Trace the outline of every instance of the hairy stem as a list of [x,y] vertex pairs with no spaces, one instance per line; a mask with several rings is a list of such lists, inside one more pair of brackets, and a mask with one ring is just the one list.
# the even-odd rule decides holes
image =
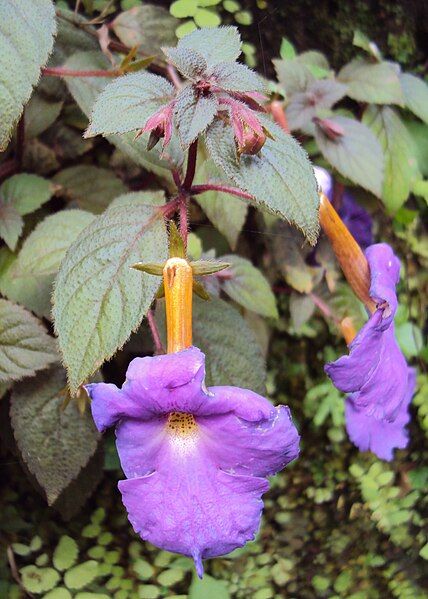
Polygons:
[[196,169],[197,153],[197,145],[198,143],[196,139],[190,146],[188,153],[187,167],[185,176],[183,184],[183,190],[189,191],[192,185],[195,174]]
[[78,70],[70,69],[62,67],[45,67],[41,70],[43,75],[49,76],[60,77],[117,77],[120,73],[116,70]]
[[218,184],[214,184],[206,183],[208,184],[195,185],[191,187],[190,191],[192,195],[197,195],[209,191],[217,191],[230,194],[245,199],[250,200],[254,199],[252,195],[238,188],[231,187],[226,185]]
[[155,348],[155,354],[159,355],[160,354],[164,354],[165,352],[160,336],[159,330],[156,322],[154,316],[153,310],[149,309],[147,315],[147,319],[150,330],[153,340]]

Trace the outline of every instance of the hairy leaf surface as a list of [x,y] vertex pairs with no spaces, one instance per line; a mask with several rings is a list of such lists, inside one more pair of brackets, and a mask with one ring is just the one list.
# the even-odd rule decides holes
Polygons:
[[392,65],[387,62],[380,62],[374,63],[358,58],[356,58],[342,68],[338,75],[338,80],[348,85],[347,95],[355,100],[363,102],[381,104],[394,104],[403,105],[403,96],[399,79],[398,74]]

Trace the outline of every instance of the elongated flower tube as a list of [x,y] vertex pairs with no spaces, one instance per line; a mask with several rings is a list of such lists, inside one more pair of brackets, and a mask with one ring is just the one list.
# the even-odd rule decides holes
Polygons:
[[205,388],[205,355],[197,348],[192,346],[191,312],[192,294],[192,269],[184,258],[171,258],[166,262],[163,273],[166,303],[168,354],[134,359],[128,367],[125,382],[121,389],[111,384],[98,383],[87,386],[92,402],[92,413],[98,429],[102,431],[111,426],[116,425],[117,448],[126,479],[118,483],[133,529],[143,538],[163,549],[193,557],[199,577],[203,574],[203,559],[225,554],[253,539],[259,526],[263,504],[261,497],[268,489],[269,485],[266,477],[275,473],[297,457],[299,452],[299,436],[286,406],[273,407],[267,399],[249,390],[229,386]]
[[405,448],[409,440],[406,428],[410,418],[408,410],[415,388],[415,371],[408,366],[395,338],[393,322],[398,303],[395,289],[399,279],[400,263],[388,244],[373,244],[363,253],[327,199],[323,200],[321,193],[320,222],[330,241],[347,280],[358,297],[363,300],[371,317],[351,342],[349,334],[350,330],[349,323],[342,321],[342,329],[349,343],[350,353],[325,366],[325,370],[339,390],[348,394],[345,410],[346,428],[351,441],[362,451],[371,451],[383,460],[392,460],[394,448]]

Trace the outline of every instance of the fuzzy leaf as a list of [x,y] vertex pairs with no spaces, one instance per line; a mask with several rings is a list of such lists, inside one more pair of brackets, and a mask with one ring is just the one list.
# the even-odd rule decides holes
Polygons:
[[377,138],[367,126],[355,120],[341,116],[333,116],[328,119],[343,130],[344,134],[334,140],[330,139],[317,125],[315,133],[315,138],[319,148],[326,159],[341,174],[357,184],[370,191],[377,196],[381,198],[384,160],[381,146]]
[[52,179],[55,183],[61,186],[61,191],[68,199],[76,201],[79,207],[95,214],[98,214],[104,211],[114,198],[126,192],[127,188],[123,182],[110,170],[92,165],[82,164],[69,167],[58,172]]
[[241,53],[241,39],[237,28],[230,26],[225,26],[216,28],[205,28],[197,29],[179,40],[177,48],[189,48],[197,51],[205,58],[208,68],[213,67],[223,62],[232,62],[236,60]]
[[315,309],[315,305],[309,295],[292,292],[290,296],[290,305],[289,303],[291,322],[295,331],[299,331],[303,326],[312,316]]
[[90,213],[79,210],[65,210],[49,216],[39,223],[26,239],[17,257],[3,258],[3,269],[0,267],[0,291],[11,300],[16,301],[40,316],[50,319],[51,307],[50,299],[53,281],[67,250],[86,226],[90,224],[94,217]]
[[154,205],[162,200],[163,193],[141,192],[126,194],[116,199],[104,213],[93,221],[82,233],[68,251],[59,272],[55,287],[53,312],[60,345],[72,392],[107,359],[111,357],[126,341],[131,333],[137,328],[152,302],[159,283],[157,279],[130,268],[135,262],[163,262],[167,256],[167,242],[163,219],[155,212]]
[[163,48],[163,51],[169,62],[173,64],[183,76],[189,79],[195,80],[202,76],[207,71],[207,63],[204,57],[198,51],[191,48],[180,47],[180,45],[173,48]]
[[283,132],[280,128],[266,120],[266,124],[275,139],[268,139],[260,152],[256,155],[243,155],[237,160],[235,144],[231,127],[218,119],[207,129],[206,136],[207,148],[215,164],[242,189],[253,195],[255,204],[292,223],[302,230],[312,245],[316,242],[318,231],[318,209],[319,201],[316,183],[312,168],[306,154],[295,139]]
[[131,48],[137,46],[140,51],[150,55],[155,54],[159,54],[162,46],[172,46],[176,41],[175,30],[179,22],[162,7],[154,4],[144,4],[132,8],[119,14],[112,22],[111,27],[119,39],[127,46]]
[[0,22],[2,26],[0,33],[0,71],[2,75],[0,86],[0,112],[2,116],[0,123],[0,152],[6,148],[14,126],[21,114],[25,103],[29,100],[33,87],[37,84],[40,74],[40,70],[45,64],[52,49],[54,36],[56,29],[54,5],[50,0],[9,0],[0,3]]
[[98,562],[94,560],[89,560],[75,566],[66,572],[64,576],[64,581],[67,587],[74,590],[74,589],[78,590],[85,587],[96,579],[100,575]]
[[229,62],[225,62],[215,66],[210,75],[215,78],[217,85],[228,91],[237,92],[250,92],[254,91],[263,92],[265,91],[265,85],[263,81],[256,72],[252,70],[245,65],[239,63]]
[[53,564],[57,570],[63,571],[68,569],[74,565],[77,559],[79,551],[77,543],[74,539],[67,535],[63,535],[60,539],[58,544],[55,549],[53,555]]
[[165,78],[146,72],[138,72],[119,77],[107,85],[99,95],[93,107],[89,127],[84,137],[90,137],[100,134],[107,134],[124,133],[137,130],[144,127],[149,117],[153,115],[160,107],[168,103],[173,98],[174,88]]
[[404,97],[405,105],[417,116],[426,123],[428,123],[428,86],[426,82],[420,78],[410,74],[402,73],[400,76],[400,81]]
[[175,113],[176,123],[179,133],[182,145],[184,149],[188,148],[207,127],[213,120],[218,110],[219,105],[215,95],[199,96],[191,86],[187,86],[178,95],[175,107]]
[[36,371],[46,368],[58,359],[54,339],[48,335],[46,331],[37,318],[23,308],[4,299],[0,299],[0,382],[14,381],[34,375]]
[[53,193],[54,189],[53,185],[47,180],[36,175],[24,174],[15,175],[6,180],[0,187],[0,198],[3,203],[12,205],[21,216],[23,216],[33,212],[50,199]]
[[383,150],[385,159],[385,166],[382,198],[389,213],[393,214],[400,208],[407,199],[410,193],[413,181],[416,177],[417,171],[417,161],[414,151],[412,140],[404,124],[395,110],[389,107],[379,107],[371,106],[366,109],[362,121],[371,129],[378,139]]
[[346,95],[346,86],[334,80],[326,79],[318,80],[309,85],[306,91],[294,94],[287,105],[286,114],[290,130],[300,129],[310,122],[314,116],[316,116],[319,109],[327,109],[331,107]]
[[[134,141],[135,133],[131,133],[116,135],[109,135],[107,139],[137,164],[161,177],[171,179],[170,170],[172,164],[179,169],[184,159],[184,155],[178,140],[173,137],[162,159],[160,155],[160,151],[157,147],[148,152],[147,149],[148,133]],[[96,99],[107,83],[111,83],[110,79],[98,77],[68,78],[66,82],[70,92],[82,111],[89,116]],[[108,68],[108,60],[99,52],[77,52],[66,62],[65,67],[73,69],[98,69]]]
[[25,134],[26,140],[30,139],[39,135],[47,129],[54,123],[62,111],[63,101],[54,102],[48,101],[38,94],[34,94],[31,98],[25,110]]
[[13,205],[5,203],[0,198],[0,237],[5,241],[7,245],[12,251],[15,250],[18,240],[22,232],[24,224],[22,217],[18,212]]
[[62,406],[65,398],[64,391],[66,384],[65,372],[61,367],[57,366],[15,386],[11,398],[10,415],[15,438],[24,461],[45,492],[49,505],[53,504],[65,488],[75,479],[97,449],[99,437],[89,412],[82,416],[79,412],[76,403],[71,401],[64,410]]
[[403,96],[399,78],[397,73],[393,66],[387,62],[380,62],[374,63],[358,58],[356,58],[342,68],[338,75],[338,80],[348,86],[347,95],[355,100],[368,103],[383,104],[394,104],[403,105]]
[[279,83],[287,96],[292,96],[297,93],[304,93],[310,84],[311,85],[315,80],[315,79],[308,66],[303,63],[300,59],[302,57],[296,57],[295,59],[289,60],[273,60]]
[[276,305],[275,297],[268,282],[259,270],[252,265],[250,261],[237,255],[232,254],[220,257],[222,261],[232,264],[228,269],[222,272],[221,280],[224,291],[235,301],[247,309],[267,317],[278,318],[278,313]]

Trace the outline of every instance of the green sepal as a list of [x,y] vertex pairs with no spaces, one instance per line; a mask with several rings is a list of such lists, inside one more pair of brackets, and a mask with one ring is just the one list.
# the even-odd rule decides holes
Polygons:
[[164,285],[163,280],[159,287],[157,293],[156,291],[155,299],[161,299],[165,296],[165,292]]
[[193,283],[193,291],[195,295],[206,301],[210,300],[211,298],[209,294],[206,290],[204,286],[199,282],[194,280]]
[[139,262],[132,265],[131,268],[144,272],[148,274],[158,276],[162,276],[163,272],[164,264],[158,263],[143,263]]
[[196,276],[208,275],[213,274],[230,267],[230,263],[222,262],[217,262],[205,260],[191,261],[190,265],[193,271],[193,275]]
[[186,251],[184,243],[177,226],[174,221],[169,221],[169,258],[176,257],[187,259]]

